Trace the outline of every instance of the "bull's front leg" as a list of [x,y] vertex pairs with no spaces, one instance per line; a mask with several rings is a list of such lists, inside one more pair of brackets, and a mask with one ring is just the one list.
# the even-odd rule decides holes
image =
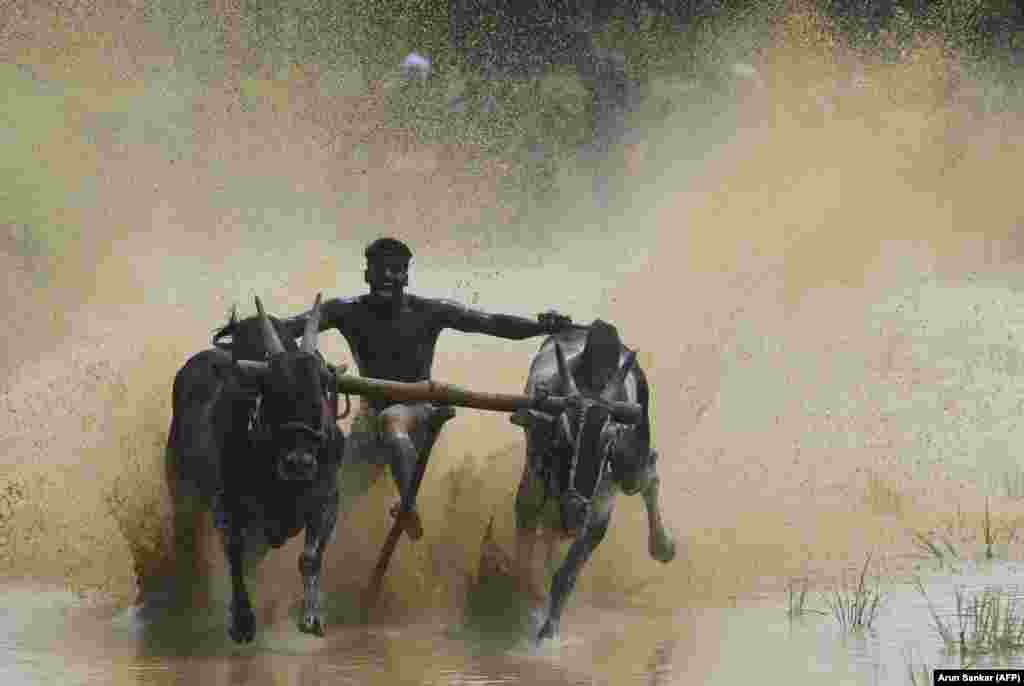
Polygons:
[[299,568],[303,581],[303,606],[299,627],[300,631],[322,637],[324,633],[324,622],[322,616],[320,580],[324,550],[334,531],[338,515],[339,497],[336,491],[328,497],[321,508],[307,517],[304,549],[299,558]]
[[674,559],[676,552],[675,543],[670,532],[665,525],[662,518],[659,499],[660,480],[656,468],[657,452],[652,450],[650,454],[650,464],[647,471],[647,479],[642,491],[642,496],[647,514],[649,527],[649,552],[652,558],[663,563],[668,563]]
[[517,581],[526,593],[532,609],[541,609],[546,601],[543,562],[537,555],[537,542],[538,529],[546,524],[540,518],[545,502],[544,484],[542,480],[530,466],[535,458],[527,457],[527,466],[522,475],[520,484],[515,497],[514,506],[516,525],[516,563]]
[[558,635],[561,615],[565,605],[575,586],[580,572],[595,550],[605,537],[610,521],[612,508],[610,503],[602,510],[593,509],[584,526],[570,547],[565,560],[554,575],[551,587],[548,616],[538,635],[539,642]]
[[236,643],[249,643],[255,638],[255,618],[246,587],[244,566],[246,533],[237,523],[231,522],[224,534],[224,545],[231,578],[232,590],[228,633]]

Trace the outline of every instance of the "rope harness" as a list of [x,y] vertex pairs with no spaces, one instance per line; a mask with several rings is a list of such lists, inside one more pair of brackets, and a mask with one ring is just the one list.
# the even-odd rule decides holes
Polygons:
[[[543,495],[533,513],[534,517],[538,516],[552,499],[558,500],[560,505],[559,514],[562,520],[562,525],[566,530],[570,530],[568,518],[581,521],[587,513],[605,477],[614,471],[614,457],[622,435],[629,427],[612,422],[609,417],[600,429],[602,446],[598,456],[599,462],[593,493],[589,496],[585,496],[576,489],[576,478],[580,456],[578,432],[563,434],[563,436],[575,436],[573,443],[567,446],[558,439],[544,454],[537,472],[543,487]],[[568,481],[565,485],[560,482],[557,460],[559,450],[566,447],[570,449]],[[581,426],[582,413],[574,413],[577,428]],[[568,416],[562,415],[563,419],[568,423]]]

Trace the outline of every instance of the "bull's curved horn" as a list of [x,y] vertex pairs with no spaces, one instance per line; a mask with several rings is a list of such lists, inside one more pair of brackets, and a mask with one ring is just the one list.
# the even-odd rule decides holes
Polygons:
[[256,295],[255,302],[260,320],[265,345],[271,356],[285,352],[285,349],[273,326],[265,312],[260,298]]
[[317,345],[317,338],[321,315],[321,294],[317,293],[312,310],[307,318],[300,350],[307,353],[312,353],[316,351]]
[[562,378],[566,393],[571,396],[579,393],[573,377],[568,367],[564,353],[559,343],[555,341],[555,352],[559,375]]
[[621,386],[634,363],[636,358],[636,351],[628,351],[622,364],[616,371],[606,384],[601,393],[602,400],[611,401],[617,389]]

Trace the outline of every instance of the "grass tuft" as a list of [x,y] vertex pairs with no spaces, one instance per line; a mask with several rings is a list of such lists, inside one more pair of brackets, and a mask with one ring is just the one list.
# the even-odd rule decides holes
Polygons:
[[838,622],[844,631],[861,631],[870,629],[876,617],[881,605],[882,595],[877,585],[873,588],[869,588],[866,583],[866,574],[872,555],[868,555],[862,568],[857,583],[852,587],[847,587],[844,579],[844,584],[825,596],[825,601],[829,607],[833,616]]
[[787,616],[791,619],[809,614],[828,614],[825,612],[817,609],[807,608],[806,603],[810,584],[807,577],[791,578],[786,587],[787,595]]
[[934,558],[940,565],[944,565],[948,562],[950,563],[954,560],[960,560],[960,556],[956,548],[949,539],[949,536],[943,536],[940,541],[937,540],[939,535],[931,532],[927,534],[917,531],[912,531],[911,535],[914,542],[926,555]]
[[956,626],[941,617],[926,594],[920,580],[915,579],[916,586],[927,602],[933,619],[934,626],[949,652],[959,654],[961,665],[970,665],[977,657],[990,655],[1001,656],[1021,651],[1024,647],[1024,616],[1019,605],[1020,593],[1008,591],[1005,587],[986,587],[979,592],[971,594],[959,587],[954,589]]
[[934,670],[926,664],[915,664],[911,651],[907,651],[907,661],[908,679],[911,686],[930,686],[933,682],[932,675]]
[[1011,472],[1007,472],[1002,475],[1002,487],[1003,495],[1008,498],[1018,500],[1024,500],[1024,469],[1018,468]]
[[985,507],[983,523],[983,533],[985,544],[985,559],[991,561],[993,558],[992,546],[995,540],[992,524],[988,498],[985,499]]

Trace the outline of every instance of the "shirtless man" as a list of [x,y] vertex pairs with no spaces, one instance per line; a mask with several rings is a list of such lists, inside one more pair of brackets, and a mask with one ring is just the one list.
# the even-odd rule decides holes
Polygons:
[[[361,376],[403,382],[416,382],[430,379],[437,337],[446,329],[518,340],[554,333],[572,325],[571,319],[551,310],[538,316],[536,320],[475,310],[453,301],[423,298],[405,292],[412,251],[402,242],[389,237],[373,241],[366,249],[368,294],[349,299],[337,298],[322,303],[320,330],[335,329],[345,337]],[[388,465],[408,513],[401,524],[412,540],[421,538],[423,529],[409,489],[417,461],[428,456],[444,423],[454,415],[453,409],[423,402],[403,403],[364,399],[348,438],[340,487],[342,516],[350,510],[354,498],[365,493]],[[303,331],[308,312],[283,320],[288,332],[298,339]],[[402,510],[400,502],[391,512],[398,517]]]

